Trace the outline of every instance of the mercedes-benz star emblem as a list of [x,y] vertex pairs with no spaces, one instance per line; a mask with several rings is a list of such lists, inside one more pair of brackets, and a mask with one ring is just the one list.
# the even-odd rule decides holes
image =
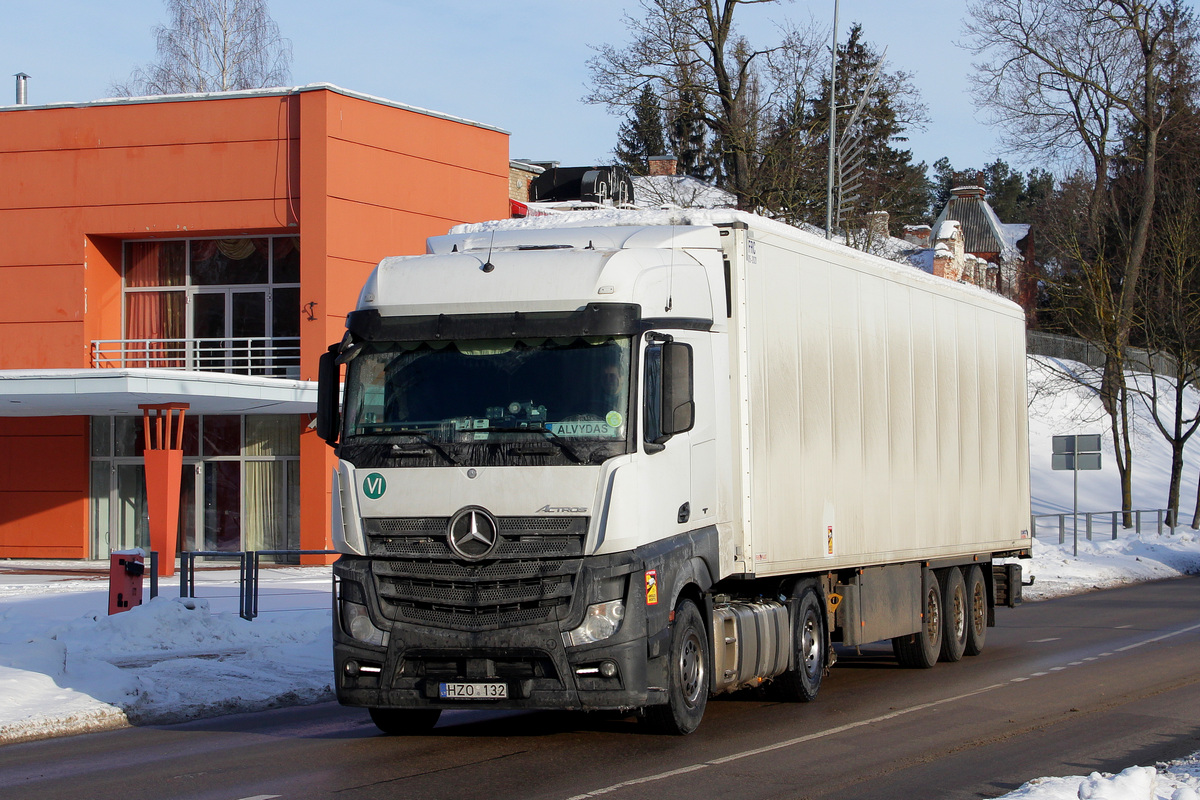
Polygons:
[[490,556],[498,543],[498,526],[494,517],[484,509],[477,507],[468,507],[460,510],[452,517],[447,532],[448,544],[454,553],[467,560],[479,560]]

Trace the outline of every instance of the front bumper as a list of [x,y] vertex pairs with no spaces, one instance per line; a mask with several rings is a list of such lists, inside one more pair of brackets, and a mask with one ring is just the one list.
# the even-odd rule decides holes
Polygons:
[[[594,644],[566,647],[562,633],[578,624],[591,596],[593,580],[581,577],[568,620],[482,631],[457,631],[390,620],[383,615],[372,587],[370,559],[343,558],[333,567],[338,583],[355,582],[365,589],[365,601],[373,622],[388,635],[386,646],[376,647],[352,638],[343,630],[335,596],[334,650],[335,685],[339,702],[354,706],[408,708],[473,708],[595,710],[627,710],[665,702],[665,661],[648,642],[645,600],[638,590],[642,579],[628,556],[624,559],[583,570],[583,576],[609,578],[615,573],[633,575],[626,583],[625,616],[614,636]],[[447,682],[504,683],[508,696],[503,699],[441,699],[440,685]],[[604,661],[615,665],[615,673],[606,678],[598,669]]]

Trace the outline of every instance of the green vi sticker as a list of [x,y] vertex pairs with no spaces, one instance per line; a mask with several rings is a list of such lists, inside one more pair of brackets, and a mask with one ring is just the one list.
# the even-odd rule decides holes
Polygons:
[[608,412],[605,420],[608,425],[613,428],[619,428],[623,422],[623,418],[620,412],[614,410]]
[[379,473],[371,473],[363,480],[363,489],[364,493],[369,499],[376,500],[383,496],[386,490],[386,482],[383,476]]

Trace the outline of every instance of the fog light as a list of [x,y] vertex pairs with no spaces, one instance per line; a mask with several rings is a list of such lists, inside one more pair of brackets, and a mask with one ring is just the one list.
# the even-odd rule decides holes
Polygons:
[[617,673],[617,666],[615,662],[607,660],[599,664],[599,670],[601,675],[606,678],[613,678]]
[[349,676],[356,676],[359,671],[359,666],[357,662],[353,660],[347,660],[344,665],[344,672]]

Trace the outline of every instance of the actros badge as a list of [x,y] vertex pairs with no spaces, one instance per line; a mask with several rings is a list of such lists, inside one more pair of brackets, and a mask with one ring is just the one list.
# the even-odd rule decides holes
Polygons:
[[490,513],[479,507],[466,507],[457,512],[451,519],[447,531],[447,538],[449,546],[454,553],[467,560],[480,560],[492,554],[498,542],[498,523]]

